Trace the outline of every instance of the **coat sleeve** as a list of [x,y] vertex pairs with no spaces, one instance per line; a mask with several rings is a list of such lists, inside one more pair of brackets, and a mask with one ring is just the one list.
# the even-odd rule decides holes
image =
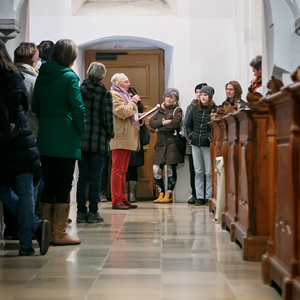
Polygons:
[[184,119],[183,125],[184,135],[187,139],[188,137],[187,130],[186,125],[187,127],[187,122],[190,114],[193,108],[192,104],[191,106],[190,104],[187,108],[186,113]]
[[102,126],[106,133],[106,135],[110,140],[113,136],[113,113],[112,96],[110,92],[108,91],[107,91],[104,98],[103,105],[101,105],[101,114],[100,114],[102,117]]
[[85,107],[82,98],[79,86],[78,77],[74,74],[75,75],[71,76],[70,84],[68,88],[68,93],[67,93],[70,110],[72,115],[73,121],[77,130],[80,134],[81,136],[84,132],[86,127],[85,111]]
[[160,113],[159,111],[150,119],[149,123],[150,127],[154,128],[152,129],[157,129],[163,127],[162,123],[162,119],[160,117]]
[[174,112],[175,112],[172,119],[171,123],[168,124],[159,129],[159,131],[164,132],[175,130],[179,128],[180,128],[182,120],[183,114],[183,112],[181,108],[180,107],[176,107]]
[[138,112],[138,110],[137,105],[133,102],[126,103],[126,102],[123,98],[119,93],[114,93],[113,96],[113,113],[120,119],[124,120],[132,116],[136,113]]
[[190,140],[190,136],[193,130],[193,110],[191,110],[189,114],[188,118],[186,122],[186,134],[187,134],[186,138],[189,140]]

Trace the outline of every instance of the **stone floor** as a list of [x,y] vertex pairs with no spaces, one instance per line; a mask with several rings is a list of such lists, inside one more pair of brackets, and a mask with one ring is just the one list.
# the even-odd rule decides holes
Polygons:
[[111,203],[100,203],[100,214],[106,219],[104,224],[75,224],[76,206],[72,204],[70,215],[74,222],[69,226],[70,234],[78,234],[82,242],[79,246],[51,246],[46,256],[40,256],[37,248],[35,256],[25,257],[18,257],[18,242],[0,240],[0,300],[32,300],[37,299],[50,300],[54,299],[91,300],[161,300],[194,300],[198,299],[215,300],[273,300],[282,299],[274,288],[261,284],[260,263],[243,261],[241,250],[237,244],[230,242],[229,232],[221,230],[220,225],[215,222],[212,214],[208,212],[208,207],[194,207],[184,203],[166,204],[155,204],[151,202],[138,202],[139,209],[127,211],[111,210]]

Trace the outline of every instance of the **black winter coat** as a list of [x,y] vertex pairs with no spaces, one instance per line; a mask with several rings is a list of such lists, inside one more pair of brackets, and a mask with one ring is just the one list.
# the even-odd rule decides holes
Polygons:
[[10,179],[14,176],[23,173],[33,173],[40,166],[39,153],[35,141],[35,139],[27,119],[25,111],[28,107],[27,91],[26,90],[21,73],[17,72],[17,73],[0,70],[0,100],[8,110],[9,116],[9,122],[15,124],[20,129],[20,134],[10,141],[0,141],[0,185],[6,184],[10,185]]
[[[164,103],[163,103],[156,114],[151,118],[149,124],[152,128],[157,130],[157,141],[155,147],[155,152],[153,162],[153,164],[158,165],[164,163],[168,165],[173,164],[184,163],[184,157],[178,150],[175,143],[175,130],[179,129],[181,124],[182,118],[183,113],[181,108],[176,104],[169,106],[165,109]],[[165,126],[162,125],[162,121],[163,119],[167,120],[171,119],[173,121],[171,123]]]
[[200,147],[210,147],[211,130],[209,125],[208,122],[210,122],[210,116],[211,112],[215,112],[216,111],[216,107],[215,103],[211,109],[210,110],[207,106],[203,106],[201,103],[201,106],[202,110],[200,110],[196,107],[193,108],[188,118],[186,125],[186,130],[188,138],[192,145]]

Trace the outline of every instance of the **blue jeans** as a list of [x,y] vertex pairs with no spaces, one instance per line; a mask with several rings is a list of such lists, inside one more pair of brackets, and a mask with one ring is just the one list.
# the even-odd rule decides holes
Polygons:
[[82,158],[78,161],[79,171],[79,177],[77,185],[77,206],[78,212],[85,214],[87,213],[86,200],[87,202],[86,193],[87,185],[89,182],[89,193],[88,197],[89,203],[89,212],[96,214],[98,210],[99,195],[101,178],[102,173],[104,165],[105,165],[106,157],[105,155],[96,154],[91,152],[82,152]]
[[[192,145],[192,154],[195,172],[195,180],[196,198],[199,199],[204,199],[204,194],[205,196],[206,201],[207,200],[211,198],[212,188],[212,174],[210,154],[210,147],[199,147]],[[206,191],[204,191],[204,182],[206,179]]]
[[8,210],[17,218],[18,222],[18,235],[20,242],[20,248],[28,248],[32,247],[32,236],[37,228],[41,221],[35,214],[34,196],[33,189],[33,174],[29,173],[23,173],[15,176],[15,181],[16,191],[18,196],[15,194],[11,187],[6,185],[0,186],[0,199]]

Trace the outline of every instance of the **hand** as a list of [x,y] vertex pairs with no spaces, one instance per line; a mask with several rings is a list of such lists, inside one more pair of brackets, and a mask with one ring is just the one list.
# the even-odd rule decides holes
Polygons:
[[136,103],[140,101],[142,99],[138,96],[140,95],[135,94],[137,95],[135,95],[132,97],[131,98],[132,101]]
[[171,123],[173,121],[171,120],[163,120],[162,122],[163,126],[167,126],[166,125]]

